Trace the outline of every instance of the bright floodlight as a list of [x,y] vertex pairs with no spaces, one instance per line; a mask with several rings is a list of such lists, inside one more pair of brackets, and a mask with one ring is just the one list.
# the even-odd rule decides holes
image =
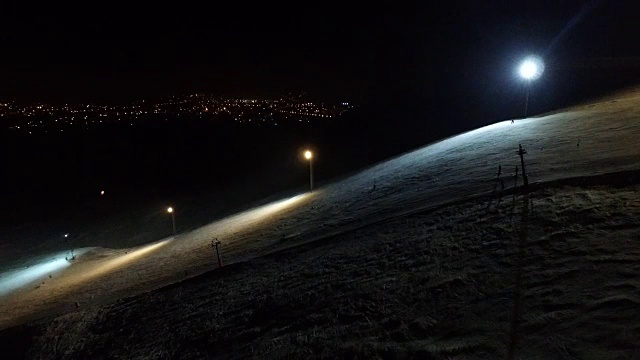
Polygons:
[[537,68],[536,64],[530,61],[526,61],[521,65],[520,72],[521,76],[526,79],[532,79],[535,75],[537,72]]
[[311,151],[307,150],[304,155],[307,160],[308,158],[308,160],[312,158],[312,156],[313,156]]
[[170,206],[167,210],[168,213],[172,213],[173,212],[173,208],[171,207]]
[[68,236],[68,234],[64,234],[64,237],[67,238]]
[[537,57],[529,57],[524,60],[521,64],[519,68],[519,75],[526,80],[535,80],[541,76],[544,70],[544,65],[541,59]]
[[99,193],[102,195],[106,194],[105,193],[105,191],[103,190]]

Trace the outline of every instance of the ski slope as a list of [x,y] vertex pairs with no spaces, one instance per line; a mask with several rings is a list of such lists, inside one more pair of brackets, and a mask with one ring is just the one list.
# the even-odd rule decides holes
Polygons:
[[[576,176],[600,174],[623,170],[640,169],[640,147],[636,146],[640,133],[640,91],[630,91],[612,99],[573,108],[555,114],[519,120],[501,122],[443,140],[381,163],[311,193],[302,194],[225,218],[193,231],[140,247],[128,249],[87,248],[78,250],[77,260],[70,262],[63,260],[64,252],[32,259],[29,267],[14,269],[0,274],[0,329],[49,314],[72,310],[76,307],[105,302],[157,288],[215,268],[217,264],[211,242],[214,237],[220,239],[223,263],[234,262],[296,244],[361,226],[405,212],[446,203],[492,190],[498,165],[502,165],[503,179],[511,176],[519,162],[516,151],[520,143],[528,152],[525,158],[530,182],[541,182]],[[512,180],[505,180],[506,187],[513,186]]]

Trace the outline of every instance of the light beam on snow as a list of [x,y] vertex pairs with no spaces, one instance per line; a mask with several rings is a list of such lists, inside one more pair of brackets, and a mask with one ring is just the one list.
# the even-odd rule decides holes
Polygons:
[[41,278],[49,275],[54,272],[68,267],[71,263],[65,259],[65,254],[63,253],[52,257],[50,256],[45,260],[37,264],[16,270],[10,271],[0,274],[0,296],[6,295],[18,289],[35,282]]
[[263,221],[271,220],[276,215],[286,210],[289,210],[303,203],[303,201],[308,199],[314,194],[305,193],[286,199],[278,201],[245,211],[231,216],[220,221],[219,224],[225,227],[229,227],[240,228],[256,224]]
[[112,259],[107,260],[100,264],[88,270],[81,275],[78,280],[83,280],[103,275],[133,262],[168,244],[172,240],[170,239],[141,247],[126,254],[118,256]]
[[250,210],[244,213],[240,213],[249,217],[256,218],[264,218],[277,213],[297,203],[306,197],[306,194],[302,194],[283,200],[279,201],[259,207],[255,209]]

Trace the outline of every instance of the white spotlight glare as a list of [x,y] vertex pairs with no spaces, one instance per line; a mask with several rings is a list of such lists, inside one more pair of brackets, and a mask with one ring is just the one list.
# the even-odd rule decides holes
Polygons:
[[530,81],[535,80],[541,76],[544,70],[544,65],[541,59],[537,57],[529,57],[524,60],[520,65],[519,70],[519,75],[524,79]]

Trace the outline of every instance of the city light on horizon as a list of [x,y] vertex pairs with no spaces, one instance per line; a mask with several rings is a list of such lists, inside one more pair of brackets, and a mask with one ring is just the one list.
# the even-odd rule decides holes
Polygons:
[[148,119],[156,117],[187,116],[218,121],[231,121],[241,124],[254,124],[258,126],[275,126],[289,124],[306,124],[323,119],[335,119],[356,106],[348,102],[325,103],[293,97],[284,97],[277,99],[241,99],[230,97],[221,97],[208,94],[196,94],[198,95],[170,96],[147,102],[140,100],[115,106],[92,104],[22,104],[10,102],[0,107],[0,117],[7,118],[14,122],[8,128],[17,132],[28,134],[39,132],[66,132],[75,128],[89,129],[93,127],[119,123],[134,126]]

